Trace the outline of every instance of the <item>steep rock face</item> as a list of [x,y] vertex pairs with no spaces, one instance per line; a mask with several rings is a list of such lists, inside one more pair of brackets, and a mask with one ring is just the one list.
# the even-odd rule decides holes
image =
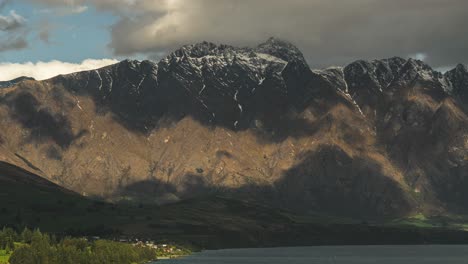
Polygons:
[[467,138],[465,105],[456,96],[465,88],[463,69],[442,75],[420,61],[395,58],[368,62],[359,60],[343,68],[310,70],[300,51],[289,43],[273,38],[253,48],[241,48],[204,42],[179,48],[158,63],[147,61],[126,61],[100,69],[61,76],[43,82],[27,81],[0,91],[0,126],[2,155],[31,170],[39,169],[44,177],[83,194],[113,199],[143,199],[149,202],[166,202],[218,192],[238,198],[260,201],[279,207],[304,211],[321,211],[357,217],[398,216],[420,211],[441,213],[448,204],[451,209],[461,210],[467,203],[462,190],[465,185]]
[[[466,166],[467,118],[465,110],[466,106],[463,100],[463,91],[466,87],[464,82],[465,74],[464,67],[460,66],[444,75],[434,70],[423,62],[411,59],[405,60],[398,58],[373,61],[372,62],[360,61],[348,65],[343,69],[345,84],[336,83],[355,103],[361,110],[362,115],[373,125],[379,144],[387,151],[389,159],[393,161],[404,173],[405,180],[415,193],[430,201],[439,200],[446,201],[450,200],[450,205],[455,207],[466,204],[466,199],[463,194],[462,189],[453,185],[454,180],[460,187],[465,184],[463,171]],[[449,153],[458,153],[453,156]],[[337,71],[336,76],[341,75]]]
[[56,77],[50,80],[51,84],[68,89],[78,95],[91,95],[95,101],[99,112],[103,112],[110,110],[123,120],[132,119],[131,124],[135,124],[141,128],[146,122],[150,122],[150,110],[157,111],[149,108],[149,101],[153,100],[154,105],[158,105],[165,95],[158,96],[153,92],[157,79],[157,65],[149,61],[136,61],[126,60],[118,64],[91,71],[80,72],[69,75]]
[[[112,112],[116,114],[129,126],[139,130],[147,131],[157,126],[161,118],[175,120],[190,116],[205,125],[216,125],[235,130],[243,130],[257,125],[269,127],[276,130],[287,129],[288,116],[290,112],[302,112],[315,99],[325,100],[346,101],[338,96],[332,87],[321,89],[317,86],[321,78],[317,75],[315,80],[300,51],[289,43],[272,38],[255,48],[241,48],[204,42],[179,48],[157,64],[150,62],[127,61],[95,71],[85,72],[60,77],[50,80],[51,84],[66,87],[78,94],[82,93],[91,94],[99,106],[109,107]],[[316,108],[322,112],[328,110]]]
[[464,103],[468,102],[468,89],[467,91],[468,83],[468,71],[466,66],[461,64],[459,64],[456,68],[451,70],[444,74],[449,83],[451,91],[454,95],[460,98]]

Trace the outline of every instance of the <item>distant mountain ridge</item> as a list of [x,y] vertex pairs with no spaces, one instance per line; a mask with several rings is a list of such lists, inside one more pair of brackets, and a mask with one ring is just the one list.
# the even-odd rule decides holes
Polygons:
[[6,81],[0,81],[0,88],[4,88],[12,86],[17,84],[23,81],[28,80],[34,80],[34,78],[23,76],[16,78],[12,80]]
[[39,168],[48,179],[82,194],[99,196],[109,199],[132,199],[163,203],[216,193],[222,193],[237,199],[255,200],[275,207],[304,212],[320,211],[355,217],[395,217],[418,213],[439,214],[450,212],[464,212],[468,205],[468,197],[464,191],[468,185],[467,69],[462,64],[444,74],[436,71],[422,61],[399,58],[354,62],[346,66],[311,71],[300,51],[288,42],[272,38],[254,48],[241,48],[204,42],[182,47],[158,62],[126,60],[104,68],[60,76],[42,82],[26,81],[7,91],[0,91],[1,141],[6,156],[17,153]]

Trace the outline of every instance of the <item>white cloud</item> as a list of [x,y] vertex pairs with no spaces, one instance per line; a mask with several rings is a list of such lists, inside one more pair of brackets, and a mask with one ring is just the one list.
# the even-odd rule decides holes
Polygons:
[[71,9],[71,12],[74,14],[79,14],[87,11],[88,10],[88,6],[82,5],[81,6],[77,6]]
[[26,20],[25,18],[18,14],[13,10],[11,10],[9,16],[6,16],[0,15],[0,31],[10,31],[15,30],[25,25]]
[[427,59],[428,55],[424,53],[415,53],[417,54],[413,54],[408,57],[413,58],[418,60],[425,61]]
[[37,14],[54,14],[62,16],[65,16],[79,14],[86,12],[89,8],[88,6],[84,5],[78,5],[76,6],[67,6],[61,7],[49,8],[37,9],[33,11]]
[[55,61],[32,63],[34,62],[18,63],[0,63],[0,81],[7,81],[18,77],[25,76],[32,77],[38,80],[43,80],[62,74],[67,74],[75,72],[90,70],[100,68],[109,65],[117,63],[119,60],[111,59],[103,59],[99,60],[91,59],[87,59],[80,63],[71,63],[54,60]]

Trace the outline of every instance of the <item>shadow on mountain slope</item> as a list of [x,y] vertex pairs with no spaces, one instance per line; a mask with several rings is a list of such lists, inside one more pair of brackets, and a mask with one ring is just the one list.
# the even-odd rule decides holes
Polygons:
[[83,130],[76,135],[74,135],[71,127],[71,123],[65,115],[57,113],[54,113],[43,107],[39,101],[30,93],[26,92],[21,92],[12,98],[8,98],[7,103],[13,113],[12,117],[21,123],[26,128],[30,130],[29,140],[42,142],[51,139],[58,145],[63,148],[69,147],[75,139],[79,138],[88,132]]
[[342,149],[336,146],[322,146],[317,151],[304,153],[299,164],[287,171],[281,179],[275,183],[275,188],[281,195],[281,200],[289,202],[287,207],[299,209],[311,206],[317,210],[333,213],[339,212],[344,215],[355,216],[366,216],[405,215],[411,212],[415,205],[413,199],[406,194],[402,185],[382,168],[381,164],[367,156],[351,156]]
[[169,183],[156,179],[141,181],[123,187],[114,196],[131,196],[132,200],[151,201],[162,199],[158,202],[169,202],[168,197],[172,197],[174,201],[181,199],[187,199],[208,194],[220,194],[243,199],[252,200],[273,206],[304,213],[318,211],[344,216],[357,217],[367,217],[404,216],[412,212],[416,205],[414,199],[406,194],[403,185],[395,179],[392,179],[377,161],[365,156],[351,156],[338,146],[325,145],[313,152],[307,152],[301,155],[300,162],[292,168],[284,172],[282,177],[277,180],[271,185],[261,185],[257,183],[245,184],[237,188],[211,185],[209,181],[210,177],[200,170],[200,174],[188,174],[174,182]]

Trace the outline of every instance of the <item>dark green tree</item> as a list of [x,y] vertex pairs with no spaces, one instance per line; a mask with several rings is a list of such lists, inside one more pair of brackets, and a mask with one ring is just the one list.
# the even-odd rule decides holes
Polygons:
[[18,235],[14,229],[10,228],[8,228],[4,227],[3,230],[3,234],[7,237],[11,237],[14,241],[18,241]]
[[9,260],[9,264],[37,264],[36,259],[32,250],[29,246],[22,246],[24,247],[20,247],[14,251]]
[[14,241],[12,237],[10,236],[9,236],[5,238],[5,247],[4,247],[7,252],[8,253],[9,253],[15,249]]
[[30,229],[29,230],[26,226],[21,234],[21,241],[25,243],[31,243],[33,233]]
[[36,229],[33,233],[31,241],[31,248],[34,254],[36,263],[41,263],[39,264],[46,263],[54,263],[51,261],[53,258],[53,252],[50,245],[50,240],[48,235],[46,234],[42,234],[40,230]]

